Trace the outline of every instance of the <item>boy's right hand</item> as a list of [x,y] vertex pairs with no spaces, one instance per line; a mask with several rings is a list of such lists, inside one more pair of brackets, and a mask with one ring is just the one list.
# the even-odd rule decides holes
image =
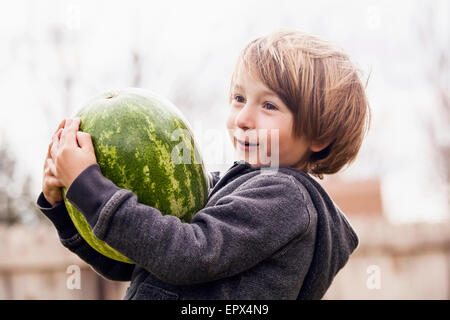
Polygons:
[[53,207],[57,203],[63,201],[63,196],[61,188],[63,187],[63,184],[56,178],[55,173],[56,172],[55,167],[54,161],[52,159],[51,155],[53,143],[55,136],[57,136],[64,126],[65,122],[65,118],[59,125],[52,138],[52,142],[49,144],[47,153],[44,164],[43,180],[42,191],[45,198]]

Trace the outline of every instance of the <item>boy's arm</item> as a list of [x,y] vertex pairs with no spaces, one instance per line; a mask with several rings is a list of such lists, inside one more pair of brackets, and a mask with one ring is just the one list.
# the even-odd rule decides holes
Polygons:
[[253,178],[240,186],[235,192],[220,199],[215,206],[207,207],[198,212],[190,223],[183,223],[176,217],[162,214],[155,208],[138,203],[137,198],[132,192],[118,187],[102,175],[99,166],[95,164],[88,167],[75,179],[65,195],[83,214],[97,237],[137,263],[162,280],[174,284],[191,284],[212,281],[240,273],[254,266],[261,261],[268,258],[294,239],[299,239],[310,230],[310,214],[298,186],[288,176],[262,175]]
[[72,222],[65,206],[64,202],[60,202],[53,206],[47,201],[42,192],[38,198],[37,203],[38,207],[42,212],[54,225],[57,230],[61,243],[67,248],[79,256],[83,260],[93,267],[92,268],[107,279],[119,281],[130,281],[132,273],[134,269],[134,265],[120,262],[104,256],[92,248],[80,235]]

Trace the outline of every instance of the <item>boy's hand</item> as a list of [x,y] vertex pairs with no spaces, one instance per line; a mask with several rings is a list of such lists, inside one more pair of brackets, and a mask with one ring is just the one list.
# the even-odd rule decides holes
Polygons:
[[43,177],[42,190],[44,196],[47,201],[53,206],[58,202],[62,201],[63,199],[61,188],[63,186],[61,182],[56,178],[55,173],[56,171],[54,162],[51,156],[51,152],[53,145],[53,141],[58,134],[61,128],[63,128],[65,123],[64,119],[59,125],[57,129],[53,135],[52,140],[49,145],[48,149],[44,163]]
[[88,167],[93,164],[97,163],[91,137],[88,133],[78,132],[79,127],[81,120],[79,117],[74,119],[67,119],[64,124],[64,128],[59,131],[57,135],[53,137],[53,146],[51,150],[51,155],[55,165],[55,175],[60,182],[68,189],[77,176]]

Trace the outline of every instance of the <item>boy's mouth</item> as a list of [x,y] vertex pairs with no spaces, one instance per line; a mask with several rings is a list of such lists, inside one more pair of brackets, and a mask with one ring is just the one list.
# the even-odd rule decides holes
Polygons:
[[249,143],[251,142],[236,139],[237,144],[242,148],[246,150],[250,149],[251,148],[256,147],[260,144],[253,143]]

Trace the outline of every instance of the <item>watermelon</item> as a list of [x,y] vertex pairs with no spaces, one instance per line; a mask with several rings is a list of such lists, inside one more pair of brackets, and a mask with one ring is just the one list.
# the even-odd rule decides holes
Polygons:
[[[175,216],[184,222],[190,222],[194,214],[206,205],[208,190],[208,180],[206,170],[190,126],[178,108],[166,99],[144,89],[130,88],[127,89],[107,92],[92,99],[75,115],[81,118],[80,130],[91,135],[97,161],[104,176],[114,182],[118,187],[133,191],[137,196],[139,202],[156,208],[162,213]],[[127,263],[135,263],[95,236],[84,217],[65,197],[67,189],[63,189],[64,201],[71,219],[80,234],[93,249],[110,258]]]

